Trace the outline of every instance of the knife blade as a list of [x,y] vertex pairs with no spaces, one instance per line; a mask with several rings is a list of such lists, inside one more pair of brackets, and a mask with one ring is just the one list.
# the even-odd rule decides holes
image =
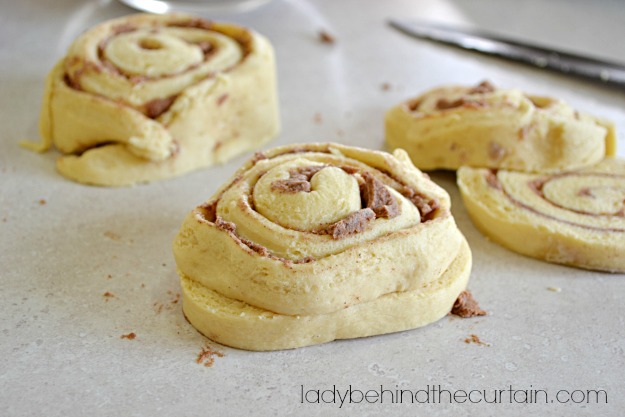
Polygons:
[[620,63],[608,61],[522,42],[484,31],[467,29],[425,22],[390,19],[389,24],[396,29],[412,37],[431,40],[451,45],[532,65],[540,68],[544,68],[601,82],[625,88],[625,65]]

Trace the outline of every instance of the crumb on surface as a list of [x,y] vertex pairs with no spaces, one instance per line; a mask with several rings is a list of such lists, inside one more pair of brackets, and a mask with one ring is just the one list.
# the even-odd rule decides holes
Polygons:
[[323,43],[328,44],[333,44],[337,41],[335,37],[325,30],[319,30],[318,35],[319,40]]
[[211,367],[215,361],[215,357],[224,357],[224,353],[208,345],[207,345],[201,349],[201,350],[198,354],[196,359],[196,363],[202,364],[206,367]]
[[451,314],[464,318],[469,318],[477,316],[483,316],[488,314],[485,310],[481,309],[478,303],[474,298],[470,291],[464,290],[458,297],[453,306],[451,310]]
[[321,113],[317,112],[316,114],[315,112],[313,119],[316,124],[321,124],[323,122]]
[[41,199],[38,201],[39,205],[44,205],[48,202],[44,199]]
[[118,234],[114,232],[110,231],[105,231],[103,235],[109,239],[117,241],[121,239],[121,236]]
[[104,293],[103,296],[108,303],[109,299],[114,298],[115,296],[114,294],[108,291]]
[[121,340],[122,339],[134,340],[136,338],[136,334],[133,332],[126,334],[120,336]]
[[[164,302],[157,301],[152,304],[157,314],[160,314],[164,310],[170,310],[174,309],[179,302],[181,298],[181,294],[175,292],[171,290],[168,290],[167,293],[169,297],[170,297],[168,301]],[[142,284],[142,288],[144,288],[144,284]]]
[[562,288],[553,286],[549,286],[548,288],[547,286],[547,290],[551,291],[552,292],[561,292],[562,290]]
[[464,339],[464,343],[469,344],[477,344],[481,346],[491,346],[491,344],[486,342],[484,342],[475,334],[470,334],[469,337],[468,337]]
[[389,91],[391,88],[391,84],[387,82],[385,82],[381,84],[381,90],[384,91]]

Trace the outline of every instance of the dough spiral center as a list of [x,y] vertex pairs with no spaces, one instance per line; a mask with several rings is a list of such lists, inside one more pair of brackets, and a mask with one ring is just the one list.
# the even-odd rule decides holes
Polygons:
[[598,215],[617,215],[625,210],[625,186],[622,178],[606,175],[568,175],[553,178],[542,186],[542,192],[547,200],[558,206],[581,214]]
[[[284,227],[296,230],[309,231],[319,229],[320,225],[327,225],[340,220],[362,208],[358,182],[355,178],[339,168],[333,167],[325,167],[321,164],[304,159],[283,164],[272,169],[259,180],[254,188],[254,200],[257,211],[270,220]],[[297,172],[297,168],[324,167],[310,177],[310,192],[300,191],[293,192],[287,189],[277,188],[275,184],[289,179],[291,172]]]

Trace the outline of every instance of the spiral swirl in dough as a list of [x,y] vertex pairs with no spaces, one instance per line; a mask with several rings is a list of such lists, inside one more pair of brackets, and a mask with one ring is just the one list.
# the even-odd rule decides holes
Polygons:
[[[366,311],[369,305],[387,294],[412,294],[418,299],[443,299],[433,313],[419,318],[420,326],[441,317],[440,311],[447,313],[468,279],[470,252],[458,261],[457,272],[449,273],[438,291],[432,290],[457,258],[468,249],[451,215],[448,195],[413,166],[404,151],[397,151],[394,155],[334,144],[307,144],[279,148],[257,155],[243,166],[217,194],[187,216],[174,243],[174,254],[183,284],[183,307],[190,321],[206,335],[223,343],[248,349],[284,348],[319,343],[343,336],[330,330],[322,339],[315,339],[312,329],[297,334],[308,334],[304,341],[279,342],[291,331],[277,324],[273,332],[282,334],[276,339],[254,342],[243,329],[227,336],[221,333],[220,315],[200,313],[212,310],[211,303],[240,303],[256,310],[283,317],[312,317],[330,315],[359,305],[357,311]],[[202,288],[212,301],[202,307],[190,288]],[[402,321],[401,329],[416,327],[415,320]],[[356,337],[372,334],[356,331],[344,333]],[[398,327],[388,323],[386,332],[397,331]],[[433,291],[425,295],[426,287]]]
[[443,169],[457,169],[462,166],[518,170],[526,172],[551,172],[566,169],[575,169],[595,164],[607,156],[613,156],[616,152],[616,140],[613,123],[578,112],[560,100],[527,94],[515,89],[499,89],[486,81],[474,87],[446,86],[433,89],[416,98],[391,108],[385,116],[386,142],[392,149],[401,148],[406,150],[417,167],[424,170]]
[[625,161],[609,158],[592,167],[548,175],[523,173],[500,170],[461,168],[458,172],[458,182],[466,206],[474,222],[481,231],[503,246],[519,253],[552,262],[590,269],[614,272],[625,272],[625,189]]
[[117,186],[166,178],[226,160],[237,154],[258,146],[275,136],[279,128],[273,50],[268,41],[259,34],[237,26],[211,22],[183,14],[161,15],[140,14],[105,22],[89,30],[76,39],[65,56],[48,76],[41,116],[40,129],[43,140],[39,150],[46,150],[53,144],[66,155],[60,158],[57,167],[62,174],[77,181],[91,184]]

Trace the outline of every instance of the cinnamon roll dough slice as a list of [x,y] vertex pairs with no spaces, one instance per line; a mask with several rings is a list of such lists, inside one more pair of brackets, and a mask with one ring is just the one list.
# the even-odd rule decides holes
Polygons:
[[613,156],[616,152],[616,140],[613,123],[580,113],[567,104],[557,99],[526,94],[517,89],[499,89],[486,81],[474,87],[448,86],[433,89],[414,99],[397,105],[388,111],[385,118],[386,140],[388,147],[405,149],[417,167],[424,170],[443,169],[457,169],[463,165],[475,167],[508,169],[529,172],[546,172],[580,168],[595,164],[607,156]]
[[[204,288],[212,303],[233,302],[280,316],[332,316],[347,308],[373,302],[389,294],[419,291],[436,283],[463,250],[464,240],[451,215],[449,195],[413,166],[405,152],[399,150],[392,154],[328,143],[280,147],[255,156],[236,172],[233,178],[204,204],[196,208],[187,216],[173,245],[174,255],[183,284],[190,280],[196,288]],[[353,332],[354,336],[333,336],[330,332],[326,337],[355,337],[361,333]],[[190,318],[193,324],[201,312]]]
[[82,183],[109,186],[122,186],[168,178],[196,169],[225,161],[238,154],[261,145],[275,136],[279,129],[273,48],[267,39],[255,32],[238,26],[211,22],[184,14],[160,15],[139,14],[105,22],[89,30],[76,39],[65,56],[48,75],[40,119],[41,144],[28,146],[40,151],[47,150],[53,145],[65,155],[58,159],[57,168],[64,176]]
[[474,223],[484,234],[500,244],[518,253],[552,262],[588,269],[612,272],[625,272],[625,160],[609,158],[592,167],[548,175],[463,167],[458,172],[458,182],[465,205]]
[[181,274],[183,308],[184,314],[192,325],[208,338],[225,345],[246,350],[263,351],[295,348],[329,342],[334,340],[356,338],[414,329],[435,322],[449,313],[455,301],[466,286],[469,279],[471,268],[471,253],[467,243],[463,240],[460,250],[452,262],[440,277],[416,290],[389,293],[368,302],[356,304],[331,313],[316,315],[286,315],[255,307],[244,302],[226,297]]
[[413,166],[403,151],[397,151],[395,155],[335,144],[309,144],[275,148],[248,161],[218,193],[187,216],[173,245],[174,254],[180,273],[229,298],[240,300],[260,308],[287,315],[309,315],[330,313],[354,304],[373,300],[386,293],[414,290],[439,278],[460,251],[462,236],[451,215],[449,195]]

